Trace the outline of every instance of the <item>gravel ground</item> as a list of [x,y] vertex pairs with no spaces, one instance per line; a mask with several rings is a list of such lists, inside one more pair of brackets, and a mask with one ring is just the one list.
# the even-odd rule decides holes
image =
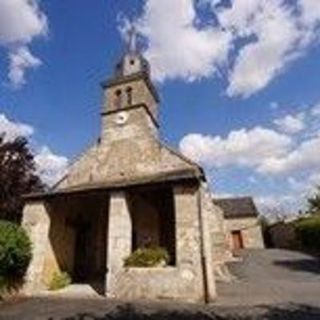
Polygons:
[[218,284],[218,290],[219,298],[214,305],[197,305],[168,302],[157,303],[151,302],[143,302],[127,303],[99,298],[65,298],[49,297],[26,299],[11,304],[7,303],[0,306],[0,320],[36,320],[40,319],[55,320],[120,320],[124,319],[139,320],[183,320],[201,319],[208,320],[240,319],[307,320],[320,320],[320,264],[318,260],[304,254],[282,250],[254,250],[242,252],[242,262],[232,263],[230,267],[233,274],[238,278],[236,282],[229,284]]

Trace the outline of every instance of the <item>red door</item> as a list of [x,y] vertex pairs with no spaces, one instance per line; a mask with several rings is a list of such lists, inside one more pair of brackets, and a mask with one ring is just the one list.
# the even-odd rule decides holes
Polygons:
[[232,231],[232,242],[233,250],[238,250],[243,248],[243,242],[242,235],[240,230],[235,230],[237,231]]

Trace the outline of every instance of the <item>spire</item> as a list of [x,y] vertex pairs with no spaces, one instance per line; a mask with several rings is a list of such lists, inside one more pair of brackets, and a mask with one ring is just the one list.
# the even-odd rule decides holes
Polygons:
[[128,52],[133,54],[136,53],[137,49],[137,31],[135,25],[132,23],[127,33],[128,35],[128,40],[127,44]]
[[126,44],[126,49],[120,61],[116,66],[116,77],[121,77],[139,73],[143,73],[149,75],[150,73],[150,69],[148,61],[143,57],[142,53],[138,50],[137,37],[138,32],[135,24],[131,22],[126,32],[125,38]]

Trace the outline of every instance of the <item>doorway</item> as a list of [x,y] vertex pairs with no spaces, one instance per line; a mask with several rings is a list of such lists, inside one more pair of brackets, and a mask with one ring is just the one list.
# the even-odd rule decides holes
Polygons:
[[240,230],[235,230],[231,232],[232,238],[232,249],[235,250],[243,249],[244,248],[242,234]]
[[63,272],[67,272],[70,276],[73,284],[87,284],[100,294],[105,294],[105,281],[107,261],[106,249],[107,245],[108,209],[109,198],[107,193],[102,191],[87,191],[89,192],[77,193],[59,197],[51,200],[51,222],[49,236],[56,263],[59,270]]
[[92,236],[91,234],[92,232],[90,224],[80,224],[76,227],[75,236],[75,251],[74,264],[73,277],[73,281],[77,283],[84,283],[88,281],[88,277],[92,272],[91,268],[92,264],[92,259],[91,254],[92,256],[91,241]]

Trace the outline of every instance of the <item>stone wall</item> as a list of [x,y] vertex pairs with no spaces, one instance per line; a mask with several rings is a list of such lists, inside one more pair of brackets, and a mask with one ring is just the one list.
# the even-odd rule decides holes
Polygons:
[[270,237],[272,247],[278,248],[293,249],[297,248],[299,246],[299,242],[296,235],[294,223],[286,222],[278,222],[268,228],[268,232]]
[[123,264],[124,260],[131,252],[131,231],[132,223],[128,207],[126,202],[124,193],[111,194],[109,229],[108,262],[107,287],[107,295],[115,298],[137,299],[141,298],[158,299],[164,298],[171,299],[180,299],[186,301],[204,301],[204,280],[208,282],[208,292],[209,300],[214,300],[216,295],[213,271],[210,267],[211,259],[207,266],[207,275],[204,269],[202,258],[203,250],[202,246],[204,239],[201,233],[199,209],[199,199],[198,187],[186,186],[178,186],[174,188],[174,195],[176,222],[176,265],[172,267],[157,268],[155,269],[125,268]]
[[[123,268],[118,283],[115,293],[111,296],[128,300],[145,299],[154,299],[158,300],[163,299],[171,300],[172,299],[189,302],[203,302],[203,291],[201,284],[202,279],[194,279],[194,273],[187,269],[180,270],[182,268],[167,266],[169,267],[157,268]],[[201,282],[196,283],[196,280]]]
[[212,265],[219,265],[223,264],[231,258],[231,253],[229,248],[228,237],[226,236],[225,223],[222,210],[220,208],[213,204],[212,200],[211,193],[206,183],[202,183],[202,208],[207,216],[207,225],[209,226],[210,238],[212,257]]
[[24,291],[29,294],[30,293],[37,292],[45,288],[45,282],[43,278],[43,274],[46,255],[50,249],[49,242],[49,238],[50,218],[45,203],[41,202],[30,202],[24,207],[22,224],[29,236],[32,243],[32,258],[26,276],[25,281]]
[[233,247],[231,231],[241,231],[243,242],[244,248],[264,248],[264,244],[263,239],[261,227],[259,223],[258,218],[254,217],[247,217],[245,218],[236,218],[232,219],[232,218],[225,219],[225,223],[227,235],[229,239],[230,248]]
[[24,209],[23,221],[22,223],[30,238],[33,246],[33,257],[27,273],[25,291],[30,292],[37,292],[47,288],[50,283],[55,272],[67,271],[70,275],[73,269],[75,236],[74,231],[65,221],[69,218],[67,209],[57,203],[54,204],[46,202],[31,202],[26,205]]
[[126,107],[129,106],[127,102],[126,91],[129,87],[132,89],[132,101],[131,105],[141,104],[142,103],[148,106],[150,111],[153,115],[156,120],[158,118],[157,109],[157,104],[154,98],[145,82],[141,77],[137,79],[126,84],[124,83],[120,83],[117,85],[107,88],[104,93],[105,95],[104,99],[103,112],[116,110],[119,108],[115,104],[116,92],[121,89],[122,95],[122,107]]

